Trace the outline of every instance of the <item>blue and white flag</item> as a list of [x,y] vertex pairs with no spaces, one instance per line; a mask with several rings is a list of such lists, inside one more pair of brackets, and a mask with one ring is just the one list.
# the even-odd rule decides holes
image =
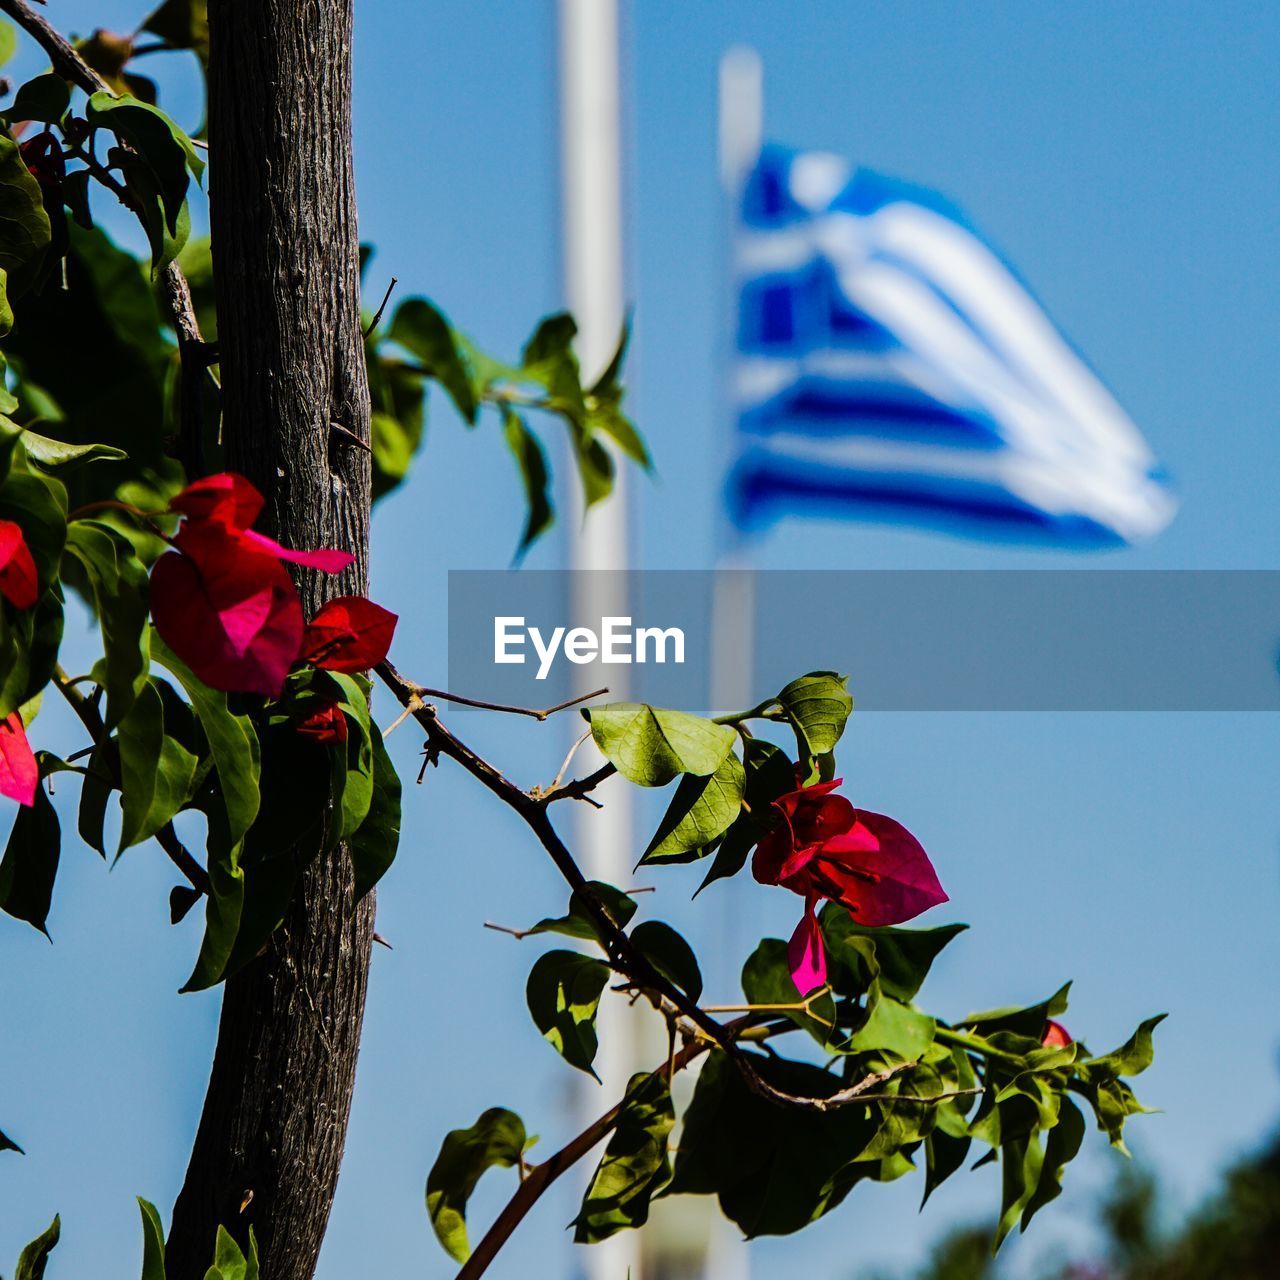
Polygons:
[[1124,544],[1155,534],[1169,522],[1176,506],[1159,466],[1138,430],[1005,263],[954,207],[932,192],[850,167],[839,157],[768,146],[743,187],[733,254],[737,292],[737,353],[733,376],[740,449],[728,486],[731,515],[741,529],[757,528],[784,514],[809,513],[904,521],[1071,546]]

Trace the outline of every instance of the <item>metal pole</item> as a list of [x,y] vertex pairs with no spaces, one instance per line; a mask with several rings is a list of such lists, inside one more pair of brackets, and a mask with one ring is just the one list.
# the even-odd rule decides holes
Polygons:
[[[603,371],[615,350],[624,318],[619,17],[617,0],[559,0],[562,249],[565,299],[579,326],[577,345],[585,384]],[[597,625],[604,616],[627,616],[628,522],[625,483],[620,466],[613,496],[584,515],[580,503],[567,516],[571,614],[587,625]],[[603,810],[577,805],[575,841],[591,876],[626,888],[634,853],[634,821],[628,788],[611,787]],[[638,1063],[636,1024],[618,1000],[605,1000],[600,1017],[600,1052],[595,1065],[605,1087],[583,1086],[581,1106],[593,1117],[602,1108],[601,1098],[620,1096]],[[638,1234],[624,1232],[580,1254],[589,1280],[642,1280]],[[611,698],[625,700],[628,692],[610,672]]]

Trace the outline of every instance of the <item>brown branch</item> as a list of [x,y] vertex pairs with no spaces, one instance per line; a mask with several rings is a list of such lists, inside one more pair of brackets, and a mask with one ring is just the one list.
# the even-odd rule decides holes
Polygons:
[[33,37],[49,56],[54,70],[65,79],[90,94],[101,91],[112,92],[106,81],[90,67],[72,45],[54,29],[44,17],[34,12],[25,0],[0,0],[0,8]]
[[[417,705],[417,687],[402,676],[388,660],[376,667],[377,673],[426,732],[428,759],[447,755],[523,818],[594,922],[611,964],[635,985],[657,995],[730,1057],[752,1091],[774,1103],[808,1111],[825,1112],[859,1101],[858,1093],[845,1090],[831,1098],[795,1095],[779,1089],[763,1078],[740,1048],[734,1036],[653,966],[611,915],[553,827],[547,815],[548,796],[533,796],[519,788],[447,729],[431,705]],[[915,1064],[906,1064],[895,1070],[906,1070]]]
[[[180,458],[191,479],[202,473],[200,396],[203,376],[208,366],[188,283],[176,263],[170,263],[161,274],[161,284],[167,308],[177,335],[182,376],[182,390],[180,404]],[[39,44],[50,58],[54,70],[65,79],[88,94],[103,92],[114,93],[105,80],[90,66],[73,46],[24,0],[0,0],[0,10],[6,13]]]
[[397,277],[392,276],[382,299],[370,323],[364,330],[362,336],[367,340],[376,329],[383,315],[392,293],[398,281]]
[[197,893],[207,895],[211,892],[211,886],[207,872],[186,848],[178,837],[171,823],[166,823],[156,834],[155,838],[173,863],[183,874]]

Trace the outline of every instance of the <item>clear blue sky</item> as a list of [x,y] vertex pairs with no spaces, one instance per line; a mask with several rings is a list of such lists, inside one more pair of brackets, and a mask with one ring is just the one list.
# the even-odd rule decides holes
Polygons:
[[[951,193],[1004,249],[1119,395],[1181,483],[1184,509],[1153,546],[1084,561],[1092,567],[1280,567],[1280,505],[1275,500],[1280,320],[1274,148],[1280,113],[1271,83],[1280,9],[1239,0],[1147,6],[888,3],[640,0],[629,21],[630,293],[637,307],[632,406],[657,455],[658,480],[637,486],[639,565],[705,568],[711,555],[720,425],[715,362],[720,242],[714,149],[715,62],[728,43],[750,41],[765,55],[769,133],[786,143],[831,149]],[[1167,1113],[1135,1122],[1132,1145],[1184,1199],[1206,1190],[1222,1164],[1260,1139],[1280,1111],[1270,977],[1277,969],[1277,721],[1272,715],[951,715],[854,716],[841,759],[854,799],[907,821],[932,854],[953,901],[937,915],[974,924],[927,989],[939,1012],[1038,997],[1074,976],[1073,1032],[1106,1049],[1148,1012],[1171,1010],[1142,1096]],[[198,940],[195,926],[167,926],[168,863],[154,846],[133,850],[112,874],[69,838],[50,922],[54,947],[18,923],[0,921],[0,1122],[30,1153],[0,1157],[0,1268],[60,1209],[65,1237],[49,1276],[137,1275],[136,1193],[170,1207],[198,1116],[216,1023],[218,994],[177,997]],[[497,1102],[516,1108],[549,1145],[568,1135],[567,1071],[535,1033],[522,1003],[531,950],[480,929],[484,918],[523,924],[562,904],[560,883],[520,827],[462,775],[442,767],[409,793],[402,850],[380,896],[379,927],[396,949],[377,952],[346,1166],[319,1276],[447,1277],[452,1271],[429,1234],[421,1188],[443,1132]],[[363,236],[378,246],[369,286],[428,293],[487,346],[512,353],[536,317],[558,305],[553,3],[362,0],[357,7],[357,148]],[[505,566],[519,530],[519,500],[492,423],[469,436],[436,401],[427,449],[408,488],[385,503],[374,524],[374,595],[403,615],[396,660],[421,681],[443,680],[445,569]],[[957,1177],[917,1219],[918,1179],[867,1191],[800,1238],[756,1247],[758,1276],[791,1267],[823,1280],[853,1280],[863,1265],[909,1260],[950,1223],[996,1204],[991,1173]],[[1071,561],[916,533],[830,524],[792,524],[767,542],[761,561],[770,567],[1063,567]],[[1109,1166],[1106,1152],[1075,1167],[1066,1197],[1009,1247],[1015,1263],[1080,1234]],[[569,1189],[528,1220],[497,1277],[568,1275]],[[563,749],[563,730],[471,720],[467,730],[524,781],[549,777]],[[751,938],[790,929],[794,903],[763,890],[734,897],[736,959],[714,976],[712,994],[734,995],[730,977]],[[707,898],[687,906],[691,877],[673,873],[656,908],[710,946],[722,922]],[[61,0],[48,15],[63,27],[130,26],[141,4]],[[50,710],[42,745],[79,746],[75,732]],[[402,771],[412,777],[418,744],[408,728],[392,739]],[[498,1179],[474,1201],[480,1224],[510,1188]],[[558,564],[555,540],[529,563]]]

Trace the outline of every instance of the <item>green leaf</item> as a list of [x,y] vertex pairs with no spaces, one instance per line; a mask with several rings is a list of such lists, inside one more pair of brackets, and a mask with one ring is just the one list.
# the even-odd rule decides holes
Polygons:
[[225,978],[232,969],[237,943],[241,940],[245,901],[245,873],[241,863],[243,840],[233,840],[230,835],[227,814],[220,795],[209,799],[205,806],[208,829],[207,844],[207,869],[210,885],[206,899],[204,936],[191,974],[181,989],[183,993],[207,989]]
[[203,990],[225,977],[236,950],[245,904],[245,872],[241,862],[244,840],[260,809],[261,754],[258,737],[249,716],[232,713],[225,694],[208,689],[153,632],[150,656],[176,676],[188,697],[209,746],[217,776],[217,789],[199,799],[208,821],[207,868],[211,886],[206,905],[206,929],[199,956],[183,991]]
[[[907,1002],[914,999],[924,982],[934,961],[943,948],[968,927],[961,923],[926,929],[910,929],[895,927],[870,927],[857,924],[846,910],[833,903],[828,903],[821,912],[820,919],[829,956],[848,966],[856,976],[862,969],[861,952],[848,944],[852,938],[869,939],[873,944],[882,988],[885,993]],[[869,977],[859,981],[855,976],[855,990],[863,990],[870,981]]]
[[129,711],[120,723],[117,733],[120,761],[122,821],[118,853],[149,839],[174,817],[189,799],[199,760],[173,736],[166,732],[164,700],[160,689],[163,683],[152,678],[146,681]]
[[7,64],[17,51],[18,43],[18,32],[16,26],[6,19],[0,19],[0,66]]
[[[604,946],[602,933],[581,894],[576,889],[571,896],[567,915],[555,918],[544,918],[527,931],[531,935],[552,932],[577,939],[596,942]],[[619,929],[624,929],[636,913],[637,905],[633,899],[613,886],[599,881],[589,881],[588,885]]]
[[685,939],[670,926],[660,921],[644,921],[632,930],[631,940],[654,968],[688,996],[696,1003],[701,997],[703,982],[695,954]]
[[648,1219],[651,1200],[671,1178],[668,1145],[675,1118],[669,1087],[658,1074],[639,1074],[631,1078],[617,1125],[585,1195],[575,1223],[575,1243],[586,1244],[605,1240],[621,1229],[641,1227]]
[[[35,927],[48,937],[46,924],[60,857],[60,824],[44,785],[36,788],[34,805],[19,807],[0,867],[0,910]],[[49,757],[42,752],[37,755],[42,780],[49,771]]]
[[572,342],[577,333],[577,324],[570,314],[562,312],[543,317],[523,348],[521,360],[523,375],[554,390],[562,374],[564,361],[573,361]]
[[235,1240],[223,1226],[219,1225],[216,1238],[214,1263],[203,1280],[260,1280],[258,1252],[252,1227],[249,1232],[249,1254],[247,1259]]
[[3,1131],[0,1131],[0,1152],[5,1151],[13,1151],[19,1154],[25,1154],[23,1148],[6,1135]]
[[608,436],[628,457],[647,470],[652,470],[652,458],[645,442],[632,421],[615,406],[605,405],[589,408],[586,425],[592,433]]
[[948,1178],[962,1167],[971,1147],[971,1140],[968,1136],[956,1137],[937,1127],[925,1138],[926,1162],[926,1181],[921,1207],[926,1203],[936,1189]]
[[1169,1015],[1160,1014],[1144,1021],[1125,1044],[1110,1053],[1085,1060],[1081,1065],[1082,1073],[1093,1079],[1136,1075],[1147,1069],[1154,1060],[1153,1030]]
[[664,786],[682,772],[705,777],[715,773],[730,752],[737,736],[732,728],[687,713],[632,703],[613,703],[583,709],[582,715],[589,722],[594,742],[609,761],[628,779],[640,786]]
[[598,1046],[595,1025],[600,998],[609,977],[610,969],[604,962],[571,951],[557,950],[542,955],[531,969],[526,990],[527,1003],[535,1024],[548,1042],[572,1065],[595,1076],[592,1066]]
[[426,1206],[436,1235],[443,1247],[456,1262],[464,1263],[470,1255],[465,1216],[467,1203],[481,1176],[490,1168],[517,1166],[530,1143],[521,1118],[512,1111],[499,1107],[486,1110],[470,1128],[451,1131],[446,1136],[428,1177],[426,1188]]
[[398,848],[401,823],[401,782],[384,744],[381,732],[376,725],[370,724],[373,766],[373,787],[370,806],[365,819],[347,841],[355,878],[354,892],[357,902],[375,886],[392,864]]
[[121,722],[143,687],[149,666],[148,627],[149,596],[147,574],[129,542],[117,531],[98,521],[77,520],[67,527],[66,551],[83,566],[93,597],[103,637],[107,699],[105,721],[109,729]]
[[161,1218],[155,1206],[139,1196],[137,1200],[141,1216],[143,1231],[143,1260],[141,1280],[166,1280],[164,1259],[165,1237]]
[[106,92],[98,92],[90,96],[86,110],[86,118],[92,127],[108,129],[137,153],[155,179],[156,189],[170,234],[177,235],[179,216],[185,203],[190,176],[201,179],[205,165],[189,137],[171,118],[158,108],[128,95],[116,96]]
[[[880,1124],[869,1108],[846,1107],[823,1113],[781,1108],[751,1091],[725,1055],[718,1048],[709,1054],[683,1122],[669,1194],[717,1194],[722,1211],[749,1237],[796,1232],[840,1203],[853,1181],[840,1178],[867,1144]],[[753,1065],[774,1086],[799,1095],[828,1096],[843,1087],[839,1076],[808,1064],[749,1054]],[[884,1177],[886,1172],[876,1160],[863,1176]]]
[[56,1215],[48,1229],[24,1248],[20,1256],[15,1274],[15,1280],[43,1280],[48,1262],[49,1255],[60,1239],[60,1217]]
[[28,429],[23,432],[22,440],[28,457],[46,471],[58,471],[94,461],[125,461],[128,456],[123,450],[108,445],[96,443],[74,444],[41,435]]
[[470,424],[474,424],[478,407],[478,391],[458,337],[443,314],[424,298],[409,298],[396,309],[389,331],[389,338],[416,356],[449,395],[461,416]]
[[70,89],[66,81],[59,75],[53,72],[47,72],[28,81],[19,87],[12,104],[4,113],[10,122],[33,121],[44,123],[55,123],[61,120],[66,113],[70,103]]
[[344,749],[335,753],[346,766],[334,778],[334,791],[338,801],[339,821],[330,832],[326,847],[331,848],[356,832],[366,819],[373,801],[374,787],[374,752],[372,742],[373,728],[369,712],[367,680],[346,673],[324,672],[322,679],[337,685],[339,690],[338,706],[347,718],[348,734]]
[[0,268],[5,272],[7,298],[13,302],[37,282],[51,239],[51,228],[40,187],[22,160],[18,145],[6,131],[0,131],[0,227],[4,228],[0,242]]
[[746,740],[743,754],[744,776],[744,797],[746,804],[726,833],[718,849],[713,863],[697,893],[718,879],[730,877],[741,871],[752,850],[772,825],[772,802],[795,788],[794,765],[786,753],[765,739],[752,737]]
[[904,1060],[920,1059],[933,1041],[936,1025],[934,1019],[889,996],[876,991],[876,997],[869,1000],[870,1009],[866,1021],[850,1039],[849,1048],[858,1052],[873,1051],[892,1054]]
[[1024,1231],[1036,1213],[1061,1194],[1063,1173],[1066,1165],[1078,1154],[1084,1138],[1085,1122],[1078,1108],[1068,1099],[1063,1099],[1058,1122],[1048,1133],[1042,1167],[1035,1191],[1027,1201],[1022,1215],[1021,1226]]
[[745,785],[745,774],[742,762],[731,750],[713,774],[705,778],[687,774],[681,779],[668,809],[641,860],[642,864],[687,861],[704,855],[712,843],[727,830],[741,811]]
[[111,780],[117,773],[111,762],[118,761],[118,746],[113,742],[95,749],[88,759],[86,773],[83,780],[77,822],[78,834],[87,845],[105,857],[105,845],[104,824],[109,800],[113,790]]
[[825,671],[811,673],[792,681],[779,693],[777,701],[795,728],[797,736],[812,756],[822,755],[833,750],[842,735],[853,708],[853,701],[847,690],[848,677]]
[[596,437],[587,433],[586,429],[570,421],[570,437],[583,493],[584,505],[588,509],[611,494],[614,486],[615,470],[613,459],[607,450]]
[[217,771],[226,811],[229,837],[233,843],[238,843],[253,823],[260,805],[259,781],[260,759],[257,736],[249,716],[231,712],[226,694],[209,690],[153,631],[151,638],[151,658],[176,676],[186,693],[208,741]]
[[517,561],[527,550],[554,522],[554,509],[552,504],[549,471],[545,452],[539,440],[513,410],[506,408],[503,414],[504,438],[517,464],[525,494],[527,513],[526,521],[516,556]]
[[998,1249],[1003,1241],[1014,1227],[1036,1193],[1043,1165],[1044,1155],[1039,1136],[1034,1133],[1005,1142],[1000,1149],[1002,1184],[1001,1215],[996,1228],[993,1248]]

